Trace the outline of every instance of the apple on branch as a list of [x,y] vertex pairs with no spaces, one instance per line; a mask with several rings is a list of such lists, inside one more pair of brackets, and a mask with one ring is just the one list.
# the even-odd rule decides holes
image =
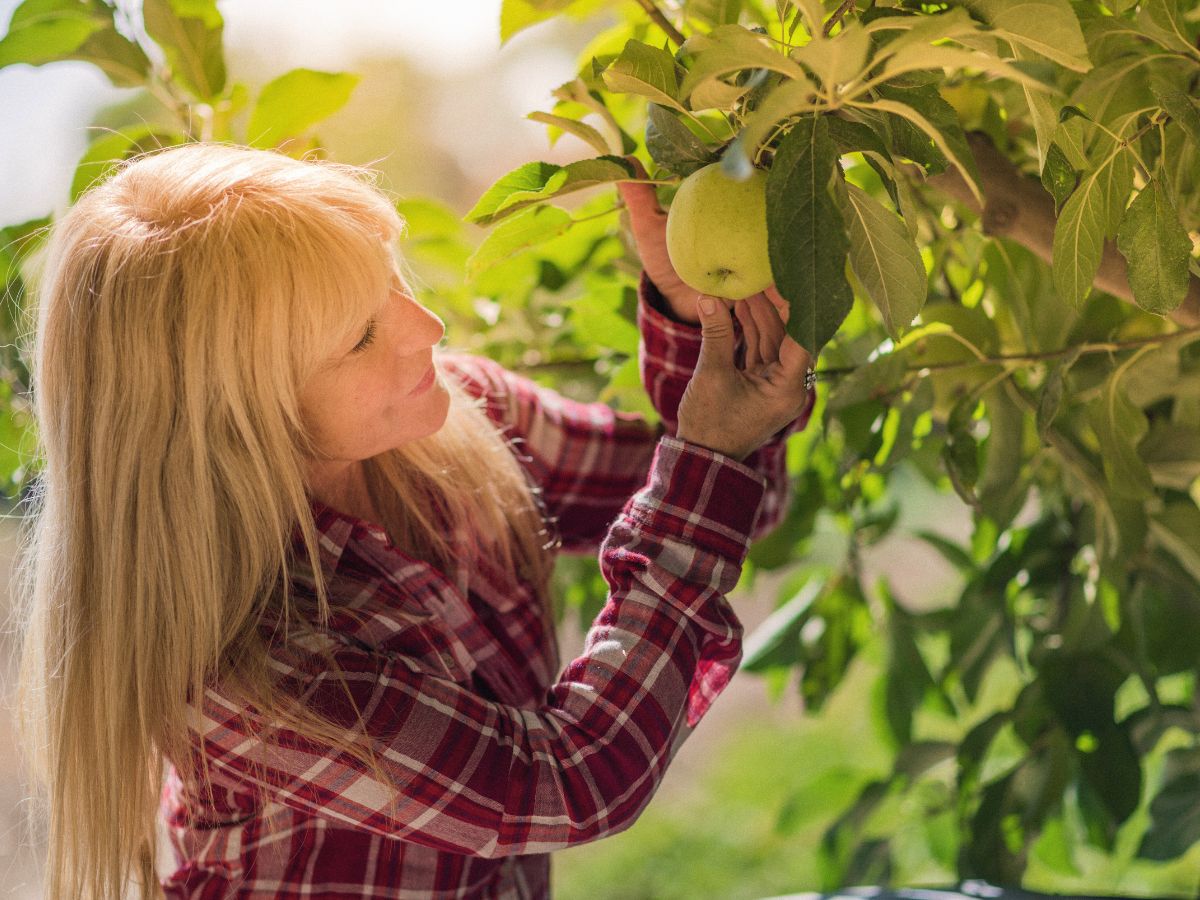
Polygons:
[[773,281],[768,252],[766,201],[767,172],[755,168],[749,178],[739,181],[727,176],[718,162],[699,169],[684,179],[671,202],[666,225],[666,239],[669,258],[680,278],[689,286],[702,293],[733,300],[740,300],[765,290]]

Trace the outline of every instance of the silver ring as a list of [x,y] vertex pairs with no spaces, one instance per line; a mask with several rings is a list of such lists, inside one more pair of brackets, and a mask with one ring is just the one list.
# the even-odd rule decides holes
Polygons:
[[812,368],[808,368],[806,371],[804,383],[804,387],[806,391],[810,391],[814,388],[816,381],[816,373]]

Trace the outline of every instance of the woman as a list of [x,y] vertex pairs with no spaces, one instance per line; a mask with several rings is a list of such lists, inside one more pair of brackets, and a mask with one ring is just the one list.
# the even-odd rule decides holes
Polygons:
[[[31,373],[44,464],[18,568],[27,630],[21,672],[28,763],[46,787],[49,825],[48,898],[117,897],[131,876],[147,897],[545,897],[551,851],[615,833],[635,821],[676,750],[728,681],[740,658],[740,624],[724,598],[737,581],[748,543],[778,522],[787,494],[783,439],[808,421],[814,396],[804,377],[810,356],[785,334],[775,292],[702,312],[670,267],[651,185],[621,185],[645,267],[639,299],[642,375],[664,427],[598,403],[576,403],[484,358],[441,350],[442,321],[413,298],[394,249],[403,222],[361,169],[224,145],[192,144],[139,157],[84,195],[53,229],[39,301]],[[598,554],[611,592],[580,656],[559,673],[547,587],[557,549]],[[156,823],[170,836],[171,864],[156,874]]]

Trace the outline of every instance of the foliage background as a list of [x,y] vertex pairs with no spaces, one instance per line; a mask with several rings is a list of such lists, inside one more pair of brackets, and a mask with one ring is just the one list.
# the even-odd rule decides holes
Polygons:
[[[1191,604],[1195,488],[1195,398],[1160,390],[1193,378],[1195,357],[1176,344],[1173,358],[1146,352],[1133,401],[1116,386],[1134,361],[1114,351],[1085,365],[1030,366],[1012,384],[1047,407],[1035,421],[994,391],[978,403],[996,373],[933,339],[947,330],[927,329],[914,361],[951,366],[946,376],[909,379],[886,338],[905,322],[882,321],[861,286],[844,327],[823,352],[827,365],[861,373],[833,381],[812,426],[790,446],[789,463],[801,500],[780,534],[755,546],[737,602],[754,636],[747,671],[682,753],[651,808],[627,833],[559,855],[555,881],[561,896],[748,897],[856,883],[936,884],[974,873],[1043,890],[1194,896],[1198,833],[1193,642],[1179,636],[1198,618]],[[530,159],[564,164],[596,153],[570,135],[547,147],[543,127],[521,118],[534,110],[586,116],[578,100],[549,95],[600,56],[610,65],[631,37],[663,46],[638,3],[575,3],[583,22],[552,15],[566,3],[513,0],[488,8],[489,29],[542,20],[500,48],[472,41],[485,4],[460,4],[448,48],[405,57],[385,40],[354,56],[341,55],[352,38],[327,16],[329,4],[281,7],[172,2],[146,3],[160,17],[201,10],[208,18],[191,39],[215,48],[196,67],[165,43],[176,74],[150,91],[103,89],[85,62],[54,62],[33,71],[18,62],[0,71],[0,79],[23,78],[28,97],[44,90],[43,73],[70,70],[91,82],[95,126],[59,170],[57,210],[105,164],[153,135],[250,138],[298,153],[313,149],[381,169],[412,226],[405,250],[422,276],[425,299],[447,319],[451,344],[480,352],[580,398],[599,398],[652,415],[637,382],[631,317],[636,264],[620,237],[613,191],[607,187],[562,198],[560,212],[532,207],[536,240],[496,227],[490,236],[460,219],[494,180]],[[901,205],[921,246],[923,324],[941,324],[988,352],[1162,335],[1162,320],[1097,294],[1081,314],[1056,298],[1049,269],[1013,242],[986,239],[963,209],[917,191]],[[1167,550],[1185,570],[1164,600],[1144,585],[1129,607],[1094,532],[1054,528],[1077,503],[1053,493],[1063,460],[1036,448],[1061,409],[1070,441],[1095,507],[1111,502],[1118,532],[1169,502],[1178,514],[1164,523],[1182,539]],[[563,559],[558,576],[568,654],[603,597],[594,561]],[[1030,159],[1029,103],[1009,85],[990,84],[981,128],[1013,139],[1011,153],[1025,166]],[[11,315],[42,209],[3,206]],[[1140,414],[1162,422],[1140,513],[1112,484],[1140,471]],[[593,83],[642,155],[645,100]],[[1153,664],[1113,683],[1112,654],[1129,632],[1121,623],[1137,622],[1154,640],[1134,661]],[[10,393],[4,419],[11,490],[25,479],[19,390]],[[692,2],[690,24],[707,31],[744,4]],[[856,155],[851,182],[880,199],[886,183]],[[398,34],[405,26],[363,6],[361,34]],[[1066,640],[1072,653],[1065,668],[1028,651]],[[40,152],[32,139],[4,162],[6,174]],[[5,385],[20,388],[22,367],[9,347]],[[1144,743],[1131,755],[1105,751],[1126,748],[1138,714]],[[506,107],[480,85],[518,88]],[[1190,183],[1180,177],[1175,202],[1196,206]],[[1049,619],[1043,606],[1051,587],[1065,590]],[[1108,419],[1081,400],[1112,397]],[[9,834],[20,834],[19,787]],[[1057,696],[1021,692],[1030,679]],[[954,85],[979,88],[983,79],[969,74]],[[1044,401],[1056,379],[1063,392],[1052,405]],[[1103,12],[1099,4],[1077,3],[1080,15]],[[969,501],[978,478],[975,516],[955,494]],[[46,10],[74,4],[34,0]]]

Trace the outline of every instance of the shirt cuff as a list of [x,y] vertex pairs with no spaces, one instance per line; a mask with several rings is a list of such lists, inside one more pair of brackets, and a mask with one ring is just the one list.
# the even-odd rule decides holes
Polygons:
[[659,360],[669,360],[669,368],[681,368],[688,376],[698,361],[702,339],[700,325],[682,322],[674,318],[669,311],[664,297],[643,270],[638,287],[639,303],[637,309],[639,331],[645,342],[645,352]]
[[657,534],[673,538],[741,565],[748,551],[752,532],[767,485],[765,476],[729,455],[668,435],[661,435],[658,441],[646,486],[634,496],[624,512],[637,524]]

